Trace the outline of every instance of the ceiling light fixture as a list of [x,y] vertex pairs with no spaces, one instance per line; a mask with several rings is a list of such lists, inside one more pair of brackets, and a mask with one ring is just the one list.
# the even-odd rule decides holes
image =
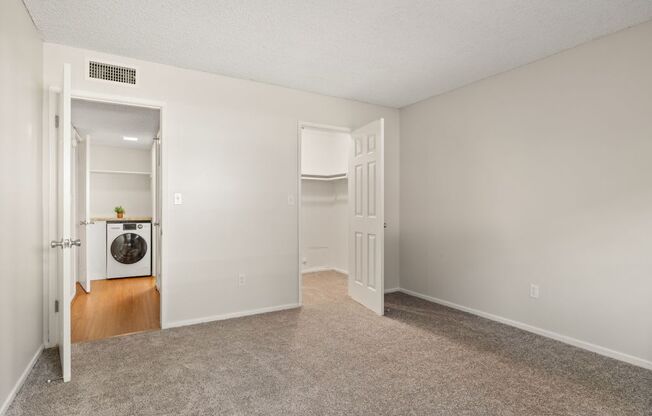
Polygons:
[[138,138],[137,137],[133,137],[123,136],[123,140],[128,141],[138,141]]

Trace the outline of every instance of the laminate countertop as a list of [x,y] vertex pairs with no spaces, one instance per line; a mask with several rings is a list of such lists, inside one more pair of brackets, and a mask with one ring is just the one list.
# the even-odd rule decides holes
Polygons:
[[114,216],[112,217],[92,217],[91,220],[94,221],[118,222],[135,221],[151,221],[153,217],[145,216],[126,216],[122,218],[118,218]]

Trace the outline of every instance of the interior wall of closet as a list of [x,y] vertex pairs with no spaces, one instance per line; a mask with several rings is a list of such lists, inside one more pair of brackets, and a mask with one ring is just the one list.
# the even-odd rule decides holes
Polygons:
[[130,217],[137,216],[152,216],[151,164],[151,151],[146,149],[91,144],[90,149],[91,194],[90,199],[91,217],[114,217],[113,208],[118,205],[123,206],[126,210],[125,215]]
[[301,194],[302,272],[308,272],[326,270],[334,270],[346,273],[348,266],[348,247],[347,243],[348,225],[347,213],[348,203],[348,190],[347,177],[350,137],[348,133],[308,128],[304,126],[301,136],[301,159],[302,173]]

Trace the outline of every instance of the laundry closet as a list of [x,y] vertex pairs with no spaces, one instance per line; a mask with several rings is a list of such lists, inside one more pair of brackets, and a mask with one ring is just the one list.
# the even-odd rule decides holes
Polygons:
[[[113,145],[95,144],[91,137],[89,141],[90,149],[90,185],[90,224],[87,225],[89,239],[88,252],[90,279],[95,280],[109,278],[148,276],[152,275],[151,266],[151,250],[145,246],[151,246],[152,197],[151,180],[151,150],[126,146],[119,143]],[[131,239],[129,248],[111,250],[111,245],[115,239],[125,234],[121,231],[141,231],[142,238]],[[118,255],[127,263],[113,262]],[[137,265],[130,263],[137,259],[145,261]],[[116,208],[121,208],[122,212],[116,212]]]
[[304,126],[301,132],[301,265],[303,273],[331,270],[346,274],[348,267],[348,183],[348,165],[351,137],[349,133]]
[[160,300],[158,291],[160,287],[159,260],[160,234],[158,230],[160,214],[159,192],[160,160],[160,113],[157,109],[83,100],[72,100],[72,187],[74,239],[80,243],[73,258],[75,281],[71,290],[75,297],[72,303],[72,341],[77,342],[160,328]]

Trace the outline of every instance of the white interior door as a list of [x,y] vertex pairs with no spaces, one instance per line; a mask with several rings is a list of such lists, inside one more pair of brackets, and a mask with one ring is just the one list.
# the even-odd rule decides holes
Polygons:
[[[79,136],[72,124],[70,129],[71,133],[71,231],[70,240],[79,239],[80,230],[77,224],[80,209],[78,200],[79,194],[79,179],[76,174],[78,162],[78,151],[77,147],[79,142]],[[69,287],[71,299],[74,298],[76,290],[76,282],[78,281],[80,273],[79,264],[80,257],[78,250],[71,250],[72,278],[69,283]]]
[[384,120],[380,119],[363,126],[352,133],[351,149],[349,159],[348,183],[349,197],[349,266],[348,289],[350,297],[380,315],[384,313],[384,157]]
[[160,205],[159,201],[160,191],[160,133],[153,142],[151,150],[151,183],[152,211],[152,272],[156,279],[156,287],[160,292],[161,286],[161,244]]
[[51,248],[58,250],[57,289],[58,317],[59,321],[59,349],[63,380],[67,383],[71,378],[71,338],[70,305],[72,298],[70,290],[70,286],[73,281],[72,246],[80,243],[76,241],[71,241],[72,229],[72,149],[71,122],[71,89],[70,64],[64,64],[63,71],[63,82],[59,99],[58,124],[58,156],[57,160],[58,172],[57,201],[58,199],[57,220],[60,240],[51,241]]
[[78,199],[78,234],[81,244],[78,251],[79,264],[78,271],[78,280],[84,290],[89,294],[91,290],[91,271],[89,257],[87,251],[89,247],[89,227],[92,223],[90,217],[90,135],[88,135],[77,145],[77,170],[76,175],[78,179],[78,191],[77,195]]

